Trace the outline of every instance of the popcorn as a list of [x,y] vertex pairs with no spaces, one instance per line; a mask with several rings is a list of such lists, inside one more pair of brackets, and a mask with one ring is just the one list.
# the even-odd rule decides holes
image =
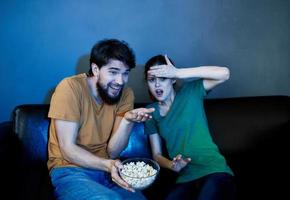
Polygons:
[[138,161],[136,162],[129,162],[123,165],[123,167],[121,170],[121,175],[124,180],[134,188],[137,189],[143,189],[152,183],[155,179],[158,171],[151,166],[142,161]]

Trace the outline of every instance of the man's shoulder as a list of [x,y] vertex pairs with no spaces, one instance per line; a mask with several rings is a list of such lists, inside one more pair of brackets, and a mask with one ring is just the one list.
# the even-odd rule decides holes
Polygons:
[[84,80],[86,77],[86,75],[84,74],[78,74],[76,75],[75,75],[63,78],[59,83],[57,87],[76,87],[78,85],[83,85],[84,81]]
[[134,98],[134,94],[133,90],[129,87],[126,87],[123,89],[121,101],[123,99],[125,99],[129,97]]
[[86,74],[84,73],[80,74],[74,75],[67,77],[66,77],[61,81],[76,82],[80,82],[87,78]]
[[133,92],[132,88],[125,86],[127,87],[124,87],[123,93],[127,93],[125,94],[129,93],[133,93]]

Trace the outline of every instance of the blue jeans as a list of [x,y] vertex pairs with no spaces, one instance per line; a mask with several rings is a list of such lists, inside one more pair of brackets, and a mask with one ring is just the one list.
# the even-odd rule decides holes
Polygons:
[[214,173],[193,181],[182,183],[176,184],[167,197],[166,200],[177,200],[175,199],[190,200],[236,200],[236,189],[233,176],[229,174],[225,173]]
[[60,167],[52,169],[50,174],[53,186],[54,186],[54,192],[56,199],[61,200],[110,200],[112,199],[117,200],[122,199],[135,200],[143,200],[147,199],[141,194],[142,193],[137,191],[134,193],[126,190],[120,187],[112,181],[109,173],[99,170],[94,170],[85,168],[73,167]]

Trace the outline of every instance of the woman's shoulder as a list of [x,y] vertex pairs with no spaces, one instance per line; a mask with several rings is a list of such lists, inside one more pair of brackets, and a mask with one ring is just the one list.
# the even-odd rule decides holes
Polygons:
[[158,107],[158,102],[154,102],[152,103],[148,103],[150,104],[146,105],[146,108],[153,108],[151,107],[155,108]]

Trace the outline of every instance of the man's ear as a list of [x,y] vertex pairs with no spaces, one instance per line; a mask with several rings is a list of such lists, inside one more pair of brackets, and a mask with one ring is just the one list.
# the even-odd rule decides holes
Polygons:
[[91,66],[92,71],[93,75],[98,77],[99,75],[99,67],[94,63],[92,63]]
[[176,83],[176,79],[172,79],[172,84],[175,84]]

